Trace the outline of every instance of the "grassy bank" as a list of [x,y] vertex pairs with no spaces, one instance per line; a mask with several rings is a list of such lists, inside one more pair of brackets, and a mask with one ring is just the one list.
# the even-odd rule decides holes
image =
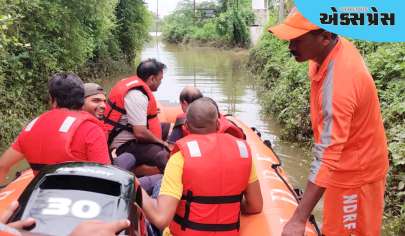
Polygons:
[[[386,43],[382,44],[357,41],[355,43],[361,51],[377,86],[386,132],[389,142],[389,149],[390,169],[387,182],[386,201],[384,220],[384,231],[391,235],[405,235],[405,211],[405,48],[403,43]],[[269,34],[265,34],[254,48],[250,52],[248,67],[261,85],[259,91],[264,112],[273,115],[284,128],[282,138],[310,145],[312,134],[309,113],[309,80],[307,76],[307,65],[298,63],[289,55],[287,43],[281,41]]]
[[[252,11],[250,10],[251,0],[240,0],[237,6],[234,1],[218,1],[218,3],[208,2],[201,2],[197,4],[194,11],[193,1],[186,0],[179,3],[175,11],[164,19],[162,28],[163,38],[170,43],[195,44],[207,46],[222,47],[248,47],[250,43],[248,25],[251,24],[254,18]],[[198,9],[210,9],[209,12],[202,10]]]
[[35,0],[30,1],[18,0],[0,0],[0,142],[0,146],[8,145],[18,133],[23,125],[46,108],[48,99],[46,90],[47,80],[54,72],[67,71],[77,72],[80,76],[93,80],[115,73],[123,73],[132,67],[134,59],[148,38],[148,27],[151,20],[149,13],[141,0],[91,0],[83,1],[75,0],[67,1]]

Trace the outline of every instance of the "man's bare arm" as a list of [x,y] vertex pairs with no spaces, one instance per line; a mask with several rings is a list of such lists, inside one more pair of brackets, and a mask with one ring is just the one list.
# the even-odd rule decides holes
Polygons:
[[8,173],[10,168],[19,161],[24,159],[25,157],[23,154],[17,151],[11,147],[9,147],[3,154],[0,158],[0,183],[4,183],[5,178]]
[[306,190],[300,203],[296,210],[294,215],[298,220],[306,222],[308,219],[313,209],[322,196],[325,190],[325,188],[318,186],[312,182],[308,181]]
[[157,199],[152,198],[142,189],[142,195],[143,199],[142,208],[144,210],[146,217],[151,223],[157,227],[162,230],[169,225],[173,218],[175,214],[179,201],[177,198],[167,195],[159,195]]
[[318,186],[312,182],[308,181],[306,190],[302,199],[289,222],[286,224],[283,230],[282,236],[293,236],[297,235],[301,236],[304,235],[306,223],[313,209],[322,196],[325,190],[325,188]]
[[259,213],[262,211],[263,205],[263,200],[260,187],[260,184],[258,180],[254,182],[249,184],[245,192],[244,193],[244,197],[242,201],[241,208],[241,212],[244,214],[254,214]]

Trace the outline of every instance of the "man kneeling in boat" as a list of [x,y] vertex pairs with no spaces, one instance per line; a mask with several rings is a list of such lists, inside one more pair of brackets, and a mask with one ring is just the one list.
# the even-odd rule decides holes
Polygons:
[[[190,104],[194,101],[198,99],[203,97],[203,95],[199,89],[195,87],[191,86],[186,86],[181,92],[179,97],[180,103],[183,113],[178,115],[175,122],[173,129],[168,139],[168,142],[171,148],[172,148],[175,142],[181,138],[184,137],[190,133],[185,124],[186,116],[185,112]],[[245,139],[245,135],[242,130],[226,118],[223,114],[219,113],[219,126],[218,133],[227,133],[232,135],[238,138]],[[218,105],[214,102],[215,106]]]
[[0,181],[1,183],[11,167],[21,160],[26,159],[35,173],[41,169],[44,165],[60,163],[70,161],[85,161],[94,162],[102,164],[110,164],[106,139],[101,123],[94,117],[86,112],[80,110],[84,102],[84,90],[83,83],[77,75],[69,73],[60,73],[53,76],[48,85],[52,109],[44,113],[30,122],[22,131],[8,150],[0,157]]
[[207,235],[216,234],[220,231],[225,235],[239,235],[240,213],[252,214],[261,212],[263,203],[260,187],[252,160],[250,148],[244,140],[235,138],[231,135],[217,132],[219,124],[219,115],[216,105],[208,98],[200,98],[192,103],[187,110],[186,119],[186,125],[191,134],[176,142],[175,150],[179,150],[170,157],[164,173],[161,189],[157,199],[151,199],[143,190],[143,209],[150,222],[162,230],[169,225],[170,232],[174,235]]

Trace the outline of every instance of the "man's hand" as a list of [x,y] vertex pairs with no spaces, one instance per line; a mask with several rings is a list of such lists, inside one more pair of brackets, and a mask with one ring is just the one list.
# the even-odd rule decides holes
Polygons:
[[25,157],[24,155],[13,148],[11,147],[9,147],[0,157],[0,184],[4,184],[5,182],[5,178],[11,167],[19,161],[24,159]]
[[305,222],[302,222],[294,219],[294,217],[288,221],[284,227],[282,232],[282,236],[304,236],[305,230]]
[[[0,223],[7,223],[7,222],[14,212],[18,207],[18,203],[17,201],[13,201],[8,207],[0,216]],[[21,229],[24,227],[28,227],[34,224],[35,222],[36,221],[32,218],[28,218],[26,219],[14,222],[7,224],[7,225],[16,229]]]
[[73,231],[70,235],[71,236],[88,236],[92,235],[103,236],[114,236],[120,231],[130,226],[130,224],[129,220],[120,220],[108,223],[106,222],[96,220],[93,220],[89,221],[85,221],[78,225]]
[[308,181],[306,190],[304,193],[303,197],[300,202],[291,219],[287,223],[284,227],[283,231],[282,236],[302,236],[304,235],[306,223],[313,209],[322,196],[326,188],[318,186],[312,182]]

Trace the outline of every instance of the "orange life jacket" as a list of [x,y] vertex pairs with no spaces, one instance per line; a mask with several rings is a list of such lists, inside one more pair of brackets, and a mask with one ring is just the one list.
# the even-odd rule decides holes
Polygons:
[[[227,133],[237,138],[242,139],[246,139],[246,137],[242,129],[240,128],[235,124],[231,121],[227,119],[224,115],[220,113],[219,122],[219,128],[218,133]],[[183,137],[184,137],[190,134],[190,133],[186,126],[185,125],[186,115],[187,114],[183,113],[177,116],[174,126],[175,127],[181,126]]]
[[246,137],[242,129],[240,128],[235,124],[231,121],[227,119],[225,115],[220,114],[219,122],[220,121],[219,133],[227,133],[237,138],[242,139],[246,139]]
[[182,179],[183,189],[183,195],[176,211],[176,214],[169,227],[173,235],[239,235],[240,203],[242,199],[242,193],[246,190],[251,170],[252,161],[250,148],[244,140],[237,139],[229,134],[211,133],[213,134],[203,135],[191,134],[175,143],[182,154],[184,158],[184,162]]
[[146,83],[136,76],[131,76],[120,81],[112,88],[108,97],[106,108],[104,114],[105,129],[109,134],[109,143],[116,135],[123,130],[126,130],[132,133],[132,127],[130,124],[124,125],[120,124],[119,121],[122,115],[127,113],[124,107],[124,98],[130,90],[137,89],[144,93],[148,97],[147,118],[147,127],[157,138],[161,138],[162,133],[160,123],[158,117],[158,110],[156,101],[154,95]]
[[54,109],[44,113],[29,123],[21,132],[19,138],[21,151],[23,152],[32,169],[36,172],[46,165],[72,161],[87,161],[76,158],[71,152],[71,147],[72,139],[78,128],[83,122],[88,121],[94,122],[101,127],[102,125],[97,119],[86,112],[82,111],[74,111],[66,109]]

